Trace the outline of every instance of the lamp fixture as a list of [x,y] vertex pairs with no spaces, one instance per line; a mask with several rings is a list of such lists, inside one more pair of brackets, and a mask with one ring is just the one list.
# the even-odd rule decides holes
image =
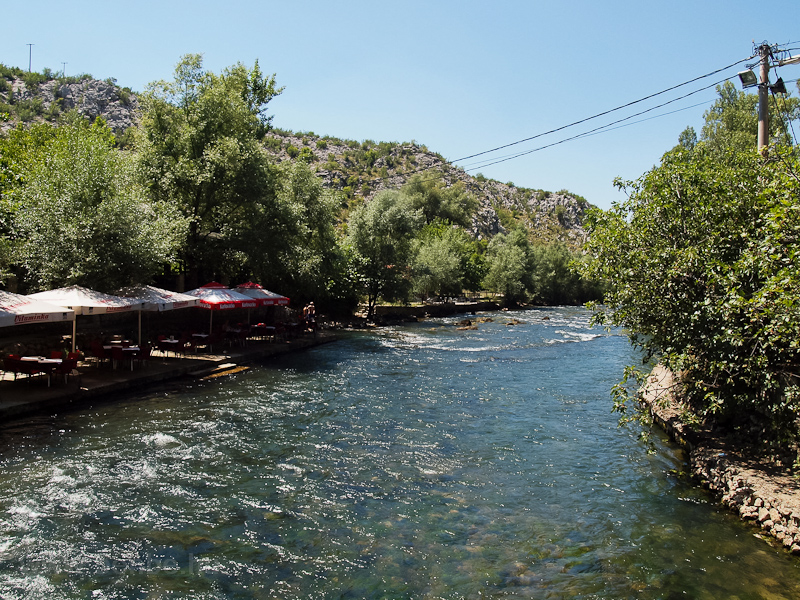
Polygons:
[[751,70],[746,70],[738,73],[743,89],[744,88],[752,87],[758,84],[756,76]]

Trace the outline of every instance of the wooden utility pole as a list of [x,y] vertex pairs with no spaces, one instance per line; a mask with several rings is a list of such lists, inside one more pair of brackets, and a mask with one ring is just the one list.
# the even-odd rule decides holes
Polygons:
[[761,58],[760,65],[760,79],[758,89],[758,138],[757,145],[759,153],[766,158],[768,153],[769,135],[769,119],[768,104],[769,82],[769,57],[771,52],[769,44],[764,43],[759,48]]
[[29,47],[29,68],[28,72],[31,72],[32,60],[32,46],[35,44],[30,43],[26,45],[30,46]]

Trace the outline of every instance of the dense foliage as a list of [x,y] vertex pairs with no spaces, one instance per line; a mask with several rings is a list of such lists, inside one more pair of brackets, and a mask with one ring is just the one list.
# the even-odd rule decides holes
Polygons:
[[[629,328],[635,342],[679,375],[693,415],[752,432],[755,427],[760,438],[783,442],[795,437],[800,398],[797,378],[800,373],[800,279],[796,267],[800,249],[800,164],[793,149],[773,148],[769,161],[756,153],[754,136],[749,150],[730,149],[723,152],[708,129],[702,141],[689,147],[683,143],[664,156],[660,165],[633,182],[623,184],[630,197],[610,210],[590,212],[589,260],[581,264],[584,276],[609,281],[605,304],[609,312],[598,312],[599,320]],[[623,394],[617,407],[624,412],[626,399]],[[725,135],[736,134],[735,129],[726,129]]]
[[[93,124],[75,113],[48,115],[59,122],[26,124],[17,111],[11,117],[19,124],[0,140],[0,278],[24,292],[76,283],[107,292],[129,284],[154,283],[173,289],[188,289],[216,279],[229,284],[253,279],[302,303],[314,300],[320,308],[350,313],[365,299],[370,315],[378,301],[393,302],[462,296],[466,292],[494,291],[507,305],[519,302],[580,302],[593,292],[565,268],[576,257],[565,245],[533,243],[542,229],[531,226],[541,216],[551,240],[584,208],[569,213],[554,200],[549,215],[502,207],[498,199],[491,200],[507,231],[493,240],[475,231],[479,189],[436,169],[419,175],[418,152],[425,152],[424,161],[445,161],[415,143],[407,144],[344,141],[305,134],[271,133],[270,101],[282,91],[273,76],[264,76],[257,63],[251,68],[238,64],[217,74],[205,70],[200,55],[187,55],[178,63],[173,80],[153,83],[138,98],[141,115],[137,129],[116,137],[99,117]],[[28,91],[56,77],[54,73],[28,74],[0,66],[0,99],[16,100],[7,82],[23,80]],[[400,189],[385,189],[369,200],[374,184],[399,167],[408,179]],[[514,189],[505,190],[521,208],[535,195],[546,200],[550,192]],[[329,143],[336,152],[321,158]],[[283,135],[293,137],[287,147],[281,140]]]
[[92,125],[73,114],[71,119],[60,128],[43,123],[29,130],[19,129],[0,144],[10,172],[16,175],[3,197],[7,220],[6,241],[9,246],[8,263],[16,265],[16,274],[25,279],[30,290],[47,289],[70,284],[92,285],[107,290],[149,278],[151,274],[174,260],[185,230],[185,221],[171,205],[150,198],[141,184],[131,157],[114,149],[114,136],[100,119]]

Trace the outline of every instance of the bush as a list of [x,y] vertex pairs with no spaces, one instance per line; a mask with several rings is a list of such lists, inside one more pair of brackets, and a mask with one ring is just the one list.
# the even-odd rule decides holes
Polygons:
[[317,149],[322,150],[327,149],[328,146],[326,141],[321,139],[322,140],[317,140],[316,145]]
[[270,137],[265,137],[264,142],[264,146],[276,152],[280,151],[282,147],[282,141],[277,138],[269,136]]
[[[794,257],[800,252],[800,182],[793,176],[799,165],[792,151],[770,150],[771,161],[765,161],[755,152],[729,153],[721,159],[702,143],[692,150],[667,153],[659,166],[628,185],[629,199],[608,211],[592,210],[589,214],[590,238],[582,271],[588,278],[611,283],[604,301],[611,313],[598,312],[597,319],[629,328],[633,341],[680,376],[685,396],[696,415],[738,428],[753,440],[785,441],[798,435],[796,420],[800,404],[796,367],[800,362],[800,344],[796,338],[800,325],[800,281]],[[628,399],[619,387],[618,410],[624,411]]]
[[35,119],[36,117],[44,114],[43,102],[41,98],[35,98],[33,99],[20,101],[16,105],[16,114],[19,119],[24,122],[29,122]]
[[316,157],[311,149],[307,147],[303,147],[300,151],[298,155],[298,159],[307,162],[305,163],[310,163],[316,160]]
[[41,83],[45,83],[49,79],[44,75],[37,72],[27,72],[22,75],[22,80],[24,81],[27,88],[32,91],[36,91]]
[[299,155],[300,151],[298,148],[291,144],[287,147],[286,151],[289,156],[294,159],[295,158]]

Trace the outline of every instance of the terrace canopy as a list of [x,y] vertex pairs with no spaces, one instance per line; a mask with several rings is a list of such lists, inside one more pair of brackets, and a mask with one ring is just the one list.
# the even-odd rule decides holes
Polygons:
[[[120,297],[77,286],[68,287],[31,294],[26,297],[50,303],[73,310],[75,315],[92,315],[125,312],[141,310],[142,301],[137,299]],[[76,321],[73,322],[72,349],[75,350],[76,338]]]
[[259,305],[259,301],[230,289],[219,283],[215,282],[211,282],[203,286],[186,292],[187,295],[195,297],[200,300],[199,306],[203,308],[211,311],[210,315],[209,334],[212,334],[213,324],[213,317],[214,311],[223,310],[229,310],[239,308],[255,308]]
[[235,287],[234,291],[250,297],[259,300],[261,306],[276,305],[288,305],[290,301],[289,298],[263,288],[260,284],[252,282],[248,282]]
[[123,297],[136,299],[142,302],[142,306],[139,316],[139,343],[141,346],[142,338],[142,318],[141,311],[166,311],[192,307],[198,305],[200,300],[196,297],[181,293],[175,292],[152,286],[134,286],[124,288],[118,291],[118,295]]
[[0,327],[12,326],[24,324],[75,321],[75,313],[72,309],[35,299],[26,296],[5,291],[0,291]]

